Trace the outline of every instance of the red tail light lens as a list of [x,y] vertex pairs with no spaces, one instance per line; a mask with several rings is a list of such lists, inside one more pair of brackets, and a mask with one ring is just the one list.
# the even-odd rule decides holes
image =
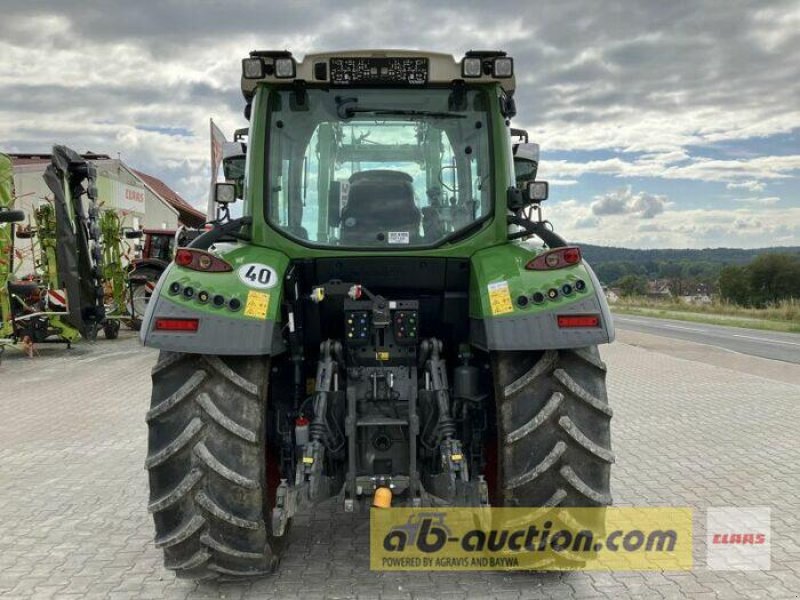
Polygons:
[[581,252],[578,247],[570,246],[568,247],[558,248],[542,253],[527,263],[525,268],[529,270],[551,270],[558,269],[574,265],[580,262],[582,258]]
[[186,250],[178,250],[175,257],[175,261],[179,266],[186,267],[192,262],[192,255],[190,251]]
[[180,266],[192,270],[204,272],[228,272],[232,271],[232,266],[228,263],[220,258],[212,254],[202,250],[185,248],[181,248],[176,252],[175,259],[175,263]]
[[160,318],[156,318],[155,323],[155,330],[162,331],[170,331],[197,332],[199,325],[199,319]]
[[600,327],[600,319],[598,315],[558,315],[557,318],[558,328],[595,328]]

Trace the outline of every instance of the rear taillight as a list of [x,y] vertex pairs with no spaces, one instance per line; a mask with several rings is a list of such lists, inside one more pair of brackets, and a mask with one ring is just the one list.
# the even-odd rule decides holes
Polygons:
[[557,318],[558,328],[595,328],[600,327],[600,319],[599,315],[558,315]]
[[232,271],[232,267],[227,262],[212,254],[202,250],[197,249],[181,248],[176,252],[175,259],[175,263],[180,266],[192,270],[204,272],[228,272]]
[[199,325],[199,319],[179,318],[157,318],[155,320],[155,324],[154,329],[158,331],[169,331],[192,332],[197,332]]
[[574,265],[580,262],[582,257],[579,247],[568,246],[547,251],[539,255],[527,263],[525,268],[529,270],[549,270],[558,269]]

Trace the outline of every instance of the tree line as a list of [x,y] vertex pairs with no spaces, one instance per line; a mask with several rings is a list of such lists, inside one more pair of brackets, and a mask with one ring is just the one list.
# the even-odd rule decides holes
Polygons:
[[715,292],[718,279],[723,265],[711,262],[686,260],[680,261],[615,261],[594,263],[589,259],[600,281],[609,286],[620,288],[625,295],[640,295],[646,293],[648,281],[660,280],[666,283],[674,295],[680,296]]
[[[600,247],[590,247],[590,251],[583,254],[594,268],[601,282],[611,287],[618,288],[623,295],[645,295],[648,290],[648,283],[656,280],[666,283],[674,296],[705,294],[715,294],[725,300],[742,306],[761,307],[790,298],[800,298],[800,249],[792,248],[765,251],[717,249],[713,250],[675,251],[668,250],[652,251],[641,251],[625,249],[605,249],[613,252],[602,252]],[[609,256],[624,256],[631,260],[602,260]],[[656,257],[681,256],[679,260],[656,260]],[[742,261],[742,256],[748,256],[748,261]],[[598,260],[592,261],[593,254]],[[731,260],[726,263],[725,256]]]
[[722,298],[739,305],[762,308],[768,305],[774,305],[783,300],[800,299],[800,255],[771,253],[759,256],[745,266],[733,265],[722,268],[718,281],[719,293]]

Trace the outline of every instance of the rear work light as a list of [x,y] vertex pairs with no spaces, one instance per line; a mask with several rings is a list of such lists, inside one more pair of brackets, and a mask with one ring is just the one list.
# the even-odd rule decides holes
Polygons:
[[262,58],[258,57],[252,57],[250,58],[246,58],[242,60],[242,67],[243,77],[246,79],[262,79],[265,75],[265,65]]
[[160,318],[156,317],[154,330],[161,331],[197,332],[199,325],[199,319],[183,318]]
[[462,65],[462,76],[472,78],[480,77],[483,73],[483,66],[481,58],[473,57],[463,58]]
[[181,248],[176,252],[175,259],[175,263],[179,266],[196,271],[207,272],[229,272],[233,270],[230,264],[216,256],[203,250],[187,248]]
[[600,327],[600,319],[599,315],[557,315],[557,323],[559,328],[595,328]]
[[579,248],[574,246],[566,246],[568,247],[557,248],[543,253],[528,262],[525,267],[528,270],[549,270],[558,269],[575,265],[581,261],[582,256]]
[[507,56],[505,52],[497,50],[470,50],[466,54],[461,63],[462,77],[467,78],[478,78],[484,76],[491,76],[495,78],[511,78],[514,73],[513,59]]
[[496,78],[510,78],[513,74],[513,59],[509,57],[497,57],[493,63],[493,76]]
[[276,58],[274,64],[275,77],[280,78],[294,78],[296,70],[294,59],[290,57],[282,57],[280,58]]

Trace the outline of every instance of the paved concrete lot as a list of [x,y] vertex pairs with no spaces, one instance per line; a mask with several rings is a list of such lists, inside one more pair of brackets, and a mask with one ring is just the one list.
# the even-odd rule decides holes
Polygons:
[[[149,394],[149,371],[156,354],[140,348],[133,337],[65,351],[48,347],[36,360],[5,354],[0,377],[0,598],[385,598],[797,598],[800,590],[800,387],[797,373],[788,378],[758,375],[758,362],[748,370],[726,364],[723,355],[713,363],[674,357],[663,337],[656,343],[647,335],[622,332],[619,342],[602,350],[609,367],[610,394],[615,411],[613,431],[617,463],[613,473],[613,493],[617,505],[688,506],[695,508],[695,570],[681,573],[372,573],[368,567],[368,521],[364,515],[350,516],[333,509],[299,517],[291,534],[291,544],[278,576],[240,584],[201,584],[177,580],[162,568],[159,554],[153,546],[143,463],[146,439],[144,419]],[[772,510],[772,570],[750,572],[711,572],[705,567],[704,510],[710,506],[769,506]],[[703,350],[684,345],[685,356],[703,356]],[[798,365],[780,363],[782,370],[800,369]]]

